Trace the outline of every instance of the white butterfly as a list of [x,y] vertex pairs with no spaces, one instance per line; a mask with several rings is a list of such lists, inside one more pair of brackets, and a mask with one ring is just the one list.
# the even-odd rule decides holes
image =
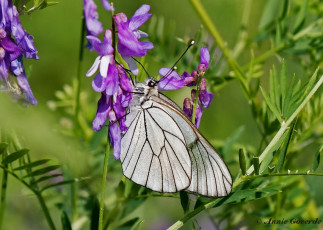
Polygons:
[[221,197],[226,196],[231,192],[232,186],[232,179],[229,171],[226,165],[211,144],[207,141],[177,104],[164,95],[158,92],[157,81],[151,78],[144,83],[138,83],[134,90],[135,94],[129,106],[125,123],[129,129],[122,135],[121,146],[121,153],[120,158],[124,175],[129,179],[136,183],[158,192],[165,192],[170,193],[184,190],[205,196],[212,197]]

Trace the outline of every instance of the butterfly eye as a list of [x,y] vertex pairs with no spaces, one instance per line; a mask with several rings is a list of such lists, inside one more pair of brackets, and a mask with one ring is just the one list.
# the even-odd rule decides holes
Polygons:
[[149,81],[148,84],[149,87],[155,87],[156,86],[156,82],[152,81]]

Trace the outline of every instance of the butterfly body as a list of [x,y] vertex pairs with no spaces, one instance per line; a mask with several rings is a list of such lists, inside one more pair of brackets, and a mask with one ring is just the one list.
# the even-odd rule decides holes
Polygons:
[[134,182],[158,192],[174,192],[185,190],[205,196],[214,197],[220,197],[228,195],[231,191],[232,185],[232,180],[228,169],[224,162],[211,145],[196,128],[177,104],[164,95],[158,92],[157,82],[153,79],[150,79],[144,83],[138,83],[134,90],[135,94],[129,107],[125,122],[128,129],[123,135],[121,143],[121,153],[120,158],[124,175]]

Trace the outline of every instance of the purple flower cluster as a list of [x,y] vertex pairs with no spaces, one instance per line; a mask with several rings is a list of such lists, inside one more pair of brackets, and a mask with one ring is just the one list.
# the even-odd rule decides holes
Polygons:
[[150,5],[142,5],[128,21],[126,14],[120,13],[114,16],[114,20],[116,24],[118,32],[118,51],[121,55],[123,59],[127,62],[129,68],[134,75],[138,75],[139,71],[135,62],[132,58],[133,56],[140,57],[145,56],[148,50],[150,50],[154,47],[152,43],[147,41],[139,41],[140,38],[148,37],[148,34],[137,29],[144,23],[153,15],[148,13],[150,9]]
[[[115,52],[113,31],[107,29],[102,41],[97,37],[103,30],[101,22],[99,21],[95,3],[91,0],[84,0],[84,12],[88,34],[87,39],[92,49],[96,51],[99,55],[95,60],[92,66],[86,74],[89,77],[95,75],[92,84],[92,88],[97,92],[101,93],[101,97],[98,102],[96,117],[93,121],[93,129],[98,132],[105,125],[107,118],[109,122],[109,136],[111,144],[114,150],[114,155],[115,159],[119,159],[121,150],[121,133],[128,130],[124,122],[126,110],[132,99],[132,85],[130,80],[124,67],[115,60]],[[148,37],[148,34],[139,30],[139,27],[143,25],[152,15],[149,11],[150,5],[142,5],[129,20],[124,13],[118,13],[112,17],[116,26],[118,42],[117,45],[118,52],[127,64],[132,74],[137,75],[139,72],[136,63],[132,57],[141,57],[146,55],[148,50],[150,50],[155,46],[150,42],[144,41],[140,41],[141,38]],[[208,108],[214,95],[206,91],[206,81],[203,76],[209,65],[210,56],[206,47],[201,48],[201,62],[197,70],[194,70],[191,75],[185,72],[180,77],[174,69],[165,68],[161,68],[159,74],[164,77],[158,81],[158,90],[174,90],[182,88],[185,86],[198,86],[198,97],[195,89],[193,89],[191,98],[185,98],[183,111],[191,118],[193,113],[193,105],[197,96],[196,120],[195,124],[198,128],[203,111],[201,107]],[[109,3],[105,2],[106,6]]]
[[36,105],[37,101],[34,96],[32,92],[26,76],[23,64],[22,55],[26,58],[39,59],[37,55],[37,51],[33,43],[33,37],[24,30],[19,19],[19,15],[15,6],[13,5],[11,0],[0,0],[0,79],[5,82],[9,89],[12,89],[8,78],[11,73],[17,77],[17,82],[20,89],[27,99],[31,104]]
[[[158,86],[159,90],[174,90],[179,89],[185,86],[189,87],[198,85],[199,88],[198,93],[199,91],[196,106],[195,125],[198,129],[203,111],[202,107],[207,108],[209,107],[214,95],[206,90],[206,79],[203,77],[205,73],[209,66],[210,55],[208,50],[206,47],[202,47],[200,51],[200,63],[197,70],[193,70],[191,74],[184,72],[180,77],[176,71],[168,68],[164,68],[160,69],[159,74],[164,77],[159,81]],[[183,105],[183,110],[187,115],[188,117],[192,118],[193,114],[193,108],[197,92],[196,89],[192,89],[191,94],[191,98],[185,98]]]
[[[98,12],[97,11],[97,6],[94,1],[95,0],[83,0],[83,12],[85,20],[86,25],[87,35],[97,36],[103,32],[103,28],[102,23],[98,20],[99,16]],[[109,1],[105,0],[101,0],[102,4],[106,10],[110,11],[113,9],[110,4]],[[87,46],[90,50],[93,50],[93,46],[92,48],[90,41]]]
[[[92,82],[92,86],[95,91],[101,93],[101,97],[98,103],[97,113],[93,123],[93,129],[98,132],[104,125],[107,119],[109,120],[109,136],[111,144],[114,150],[114,158],[119,159],[121,148],[121,132],[126,131],[127,127],[124,123],[126,110],[132,98],[132,87],[131,82],[123,66],[115,61],[114,52],[114,47],[112,47],[112,30],[106,30],[102,41],[93,34],[86,36],[91,46],[99,55],[95,60],[94,63],[86,75],[87,77],[94,75],[99,70]],[[129,64],[129,68],[133,70],[133,64],[129,59],[133,56],[145,56],[148,50],[153,48],[152,44],[148,42],[139,41],[143,33],[137,29],[152,15],[148,13],[150,6],[144,5],[138,9],[133,17],[128,20],[126,16],[122,13],[115,15],[114,20],[118,30],[118,51]],[[98,19],[95,9],[92,16],[85,16],[86,20]],[[91,22],[86,25],[92,23],[93,27],[97,27],[98,23]]]
[[200,65],[198,66],[198,70],[193,70],[191,75],[186,72],[183,73],[182,76],[185,86],[194,86],[198,85],[199,88],[198,93],[198,98],[196,98],[197,91],[194,89],[192,89],[191,94],[191,98],[185,98],[183,104],[183,111],[192,119],[193,113],[193,108],[195,100],[197,100],[196,107],[195,121],[195,125],[198,129],[203,111],[202,107],[207,108],[209,107],[214,95],[206,90],[206,79],[203,77],[205,73],[209,66],[210,55],[208,50],[206,47],[202,47],[200,51]]

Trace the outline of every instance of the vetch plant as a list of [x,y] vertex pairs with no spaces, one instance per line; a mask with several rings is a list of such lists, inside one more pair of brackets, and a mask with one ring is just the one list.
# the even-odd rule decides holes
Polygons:
[[[36,105],[37,101],[32,92],[30,86],[28,82],[23,63],[22,55],[26,58],[38,59],[37,51],[33,43],[33,37],[25,31],[20,22],[18,12],[16,6],[13,5],[11,0],[2,0],[0,3],[1,12],[0,14],[1,18],[0,33],[0,79],[5,83],[5,87],[8,91],[12,92],[19,97],[22,95],[24,95],[30,104]],[[18,87],[14,87],[16,83],[10,83],[9,76],[10,74],[15,75]]]
[[[47,11],[46,7],[57,3],[44,0],[36,1],[1,1],[0,48],[0,67],[1,91],[10,91],[19,99],[23,97],[32,104],[37,104],[27,80],[30,68],[24,59],[39,59],[32,38],[23,28],[38,27],[43,29],[33,33],[43,62],[33,63],[33,89],[37,89],[38,107],[25,108],[1,95],[0,100],[0,229],[22,228],[51,229],[212,229],[263,228],[274,221],[284,221],[284,225],[270,224],[271,228],[320,229],[322,203],[320,197],[322,170],[321,158],[323,135],[322,131],[323,107],[322,82],[322,9],[318,1],[261,1],[247,0],[240,4],[225,2],[202,2],[198,0],[183,1],[181,7],[192,7],[197,17],[187,18],[172,1],[139,5],[133,1],[85,0],[79,3],[70,2]],[[53,43],[43,40],[53,12],[63,16],[64,26],[57,17],[50,30],[55,31],[57,44],[68,49],[59,48],[57,53],[43,51]],[[79,44],[66,43],[80,25],[70,24],[83,14]],[[71,59],[76,45],[80,46],[76,67]],[[45,65],[46,72],[40,72],[47,59],[52,65]],[[46,21],[46,27],[39,27],[38,20]],[[77,4],[82,4],[82,13],[69,9],[79,9]],[[64,60],[69,64],[61,67],[58,60]],[[64,18],[66,8],[72,21]],[[67,34],[63,27],[73,25]],[[47,100],[50,111],[42,103]],[[53,72],[56,78],[47,79]],[[44,8],[42,15],[36,12]]]

